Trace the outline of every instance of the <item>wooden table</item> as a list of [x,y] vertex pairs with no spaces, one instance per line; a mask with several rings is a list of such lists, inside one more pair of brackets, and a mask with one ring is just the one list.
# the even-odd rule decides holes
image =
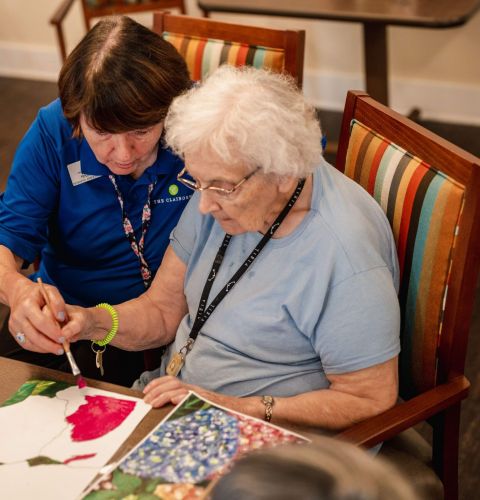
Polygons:
[[[75,384],[76,380],[74,376],[70,374],[9,359],[0,356],[0,404],[13,395],[20,386],[29,379],[37,379],[62,381]],[[163,408],[153,409],[149,412],[133,432],[112,457],[110,462],[117,461],[133,448],[139,442],[172,410],[173,406],[169,405]],[[91,379],[86,379],[88,386],[110,391],[131,396],[143,397],[142,393],[131,389],[116,385]],[[303,435],[313,441],[321,434],[325,435],[326,433],[320,430],[308,429],[300,429],[289,426],[290,429]]]
[[363,23],[364,64],[367,92],[373,97],[388,106],[388,69],[387,26],[404,26],[434,28],[448,28],[462,25],[468,21],[480,6],[480,0],[199,0],[198,5],[207,16],[212,12],[223,12],[304,18]]

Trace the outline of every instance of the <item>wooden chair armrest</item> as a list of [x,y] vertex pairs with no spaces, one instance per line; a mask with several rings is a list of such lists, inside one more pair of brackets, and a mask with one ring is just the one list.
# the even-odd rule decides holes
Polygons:
[[339,433],[335,437],[348,441],[358,446],[371,447],[394,436],[407,429],[425,420],[459,402],[467,396],[470,384],[467,378],[462,375],[455,378],[407,401],[403,402],[388,410],[376,416],[359,423]]
[[64,0],[56,10],[52,16],[49,21],[50,24],[58,26],[62,23],[65,17],[66,16],[75,0]]

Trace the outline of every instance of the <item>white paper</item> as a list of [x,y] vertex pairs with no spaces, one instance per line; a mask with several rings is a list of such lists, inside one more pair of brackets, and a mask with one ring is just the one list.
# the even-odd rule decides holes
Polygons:
[[[72,386],[56,393],[56,397],[48,397],[40,395],[31,395],[21,402],[0,408],[0,497],[18,500],[37,498],[53,500],[67,500],[77,498],[88,484],[108,461],[118,448],[128,437],[151,408],[140,399],[98,389],[86,387],[82,389]],[[134,408],[119,425],[102,436],[82,441],[75,441],[72,437],[74,425],[66,421],[66,417],[73,414],[83,405],[87,404],[86,396],[102,396],[118,400],[135,402]],[[67,463],[30,466],[27,460],[40,456]],[[92,457],[77,459],[71,457],[94,454]]]

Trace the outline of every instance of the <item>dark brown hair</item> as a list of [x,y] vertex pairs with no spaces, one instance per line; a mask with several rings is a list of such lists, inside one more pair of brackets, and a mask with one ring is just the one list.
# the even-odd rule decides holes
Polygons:
[[174,47],[157,34],[126,16],[107,18],[100,21],[90,30],[68,57],[61,70],[58,82],[59,94],[65,116],[73,126],[73,136],[81,136],[81,131],[79,122],[81,113],[93,128],[111,133],[119,133],[148,127],[160,122],[166,115],[172,100],[190,86],[190,80],[186,64]]

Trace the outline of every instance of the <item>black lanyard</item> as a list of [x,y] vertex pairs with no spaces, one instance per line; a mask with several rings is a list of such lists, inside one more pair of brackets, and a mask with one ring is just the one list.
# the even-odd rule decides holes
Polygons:
[[208,307],[206,307],[208,297],[223,260],[227,248],[230,242],[232,235],[226,234],[218,251],[215,258],[210,272],[203,289],[195,320],[194,322],[186,344],[176,353],[172,357],[167,367],[167,375],[177,376],[183,366],[186,354],[191,350],[196,339],[201,329],[218,305],[233,288],[246,271],[253,263],[261,251],[276,232],[287,215],[299,197],[305,183],[305,179],[300,179],[295,190],[295,191],[282,211],[260,241],[247,258],[227,283],[212,301]]

